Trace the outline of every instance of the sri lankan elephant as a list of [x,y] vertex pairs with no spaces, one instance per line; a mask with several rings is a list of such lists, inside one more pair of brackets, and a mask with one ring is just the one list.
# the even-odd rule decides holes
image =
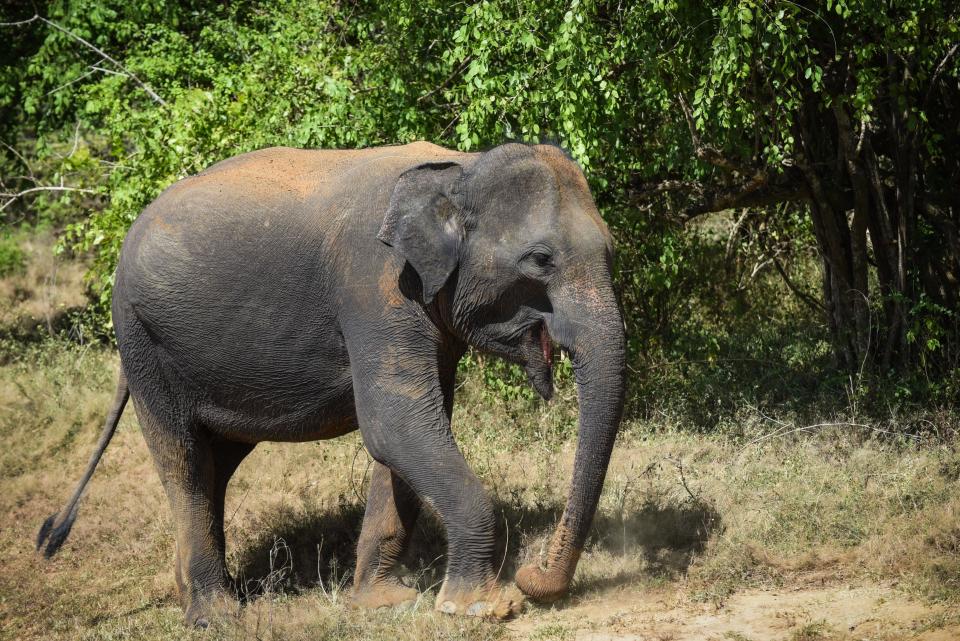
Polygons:
[[498,586],[494,569],[495,519],[491,502],[456,445],[450,428],[456,365],[469,346],[522,365],[533,387],[547,400],[553,392],[553,354],[556,344],[569,352],[579,393],[579,435],[568,501],[543,565],[524,565],[515,576],[516,587],[531,598],[548,601],[563,595],[569,587],[597,505],[624,404],[625,330],[611,281],[612,241],[579,168],[556,146],[507,144],[482,153],[462,153],[422,143],[349,151],[269,148],[228,159],[171,186],[141,213],[126,235],[115,276],[111,313],[122,364],[116,398],[88,470],[69,503],[42,526],[36,546],[52,556],[68,535],[83,491],[130,397],[172,509],[176,531],[176,581],[187,622],[203,625],[230,584],[224,552],[224,496],[230,476],[258,442],[329,439],[357,429],[376,464],[359,541],[352,598],[359,605],[388,605],[412,599],[417,594],[395,579],[397,563],[408,542],[422,500],[438,513],[448,534],[448,566],[435,606],[442,612],[507,617],[523,603],[515,588]]

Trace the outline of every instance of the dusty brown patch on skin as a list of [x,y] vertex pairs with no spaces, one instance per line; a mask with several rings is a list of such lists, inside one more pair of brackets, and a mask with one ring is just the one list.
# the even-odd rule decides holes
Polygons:
[[149,220],[149,226],[148,226],[152,233],[162,233],[171,234],[179,231],[167,221],[166,217],[159,215],[154,215]]
[[428,396],[432,388],[427,382],[410,381],[406,376],[398,376],[392,380],[389,390],[392,394],[414,400],[418,400],[423,399]]
[[459,152],[455,152],[430,142],[426,141],[415,141],[401,147],[402,148],[416,154],[427,154],[437,156],[441,156],[455,154],[459,154]]
[[568,265],[566,277],[570,285],[567,291],[571,308],[595,313],[600,313],[609,308],[610,300],[595,283],[596,277],[591,274],[590,266],[580,263]]
[[573,547],[574,534],[562,520],[556,530],[547,555],[546,568],[542,569],[536,565],[526,565],[519,569],[514,580],[523,593],[535,600],[543,602],[549,602],[560,598],[566,594],[572,581],[582,550]]
[[386,263],[378,280],[378,287],[381,295],[385,303],[388,307],[395,308],[401,307],[405,300],[399,289],[399,281],[400,269],[392,259]]
[[344,176],[369,161],[391,158],[416,162],[424,162],[441,158],[461,157],[465,154],[422,141],[403,145],[354,150],[305,150],[283,147],[268,148],[234,157],[217,163],[188,180],[194,183],[208,183],[212,186],[235,188],[265,203],[275,198],[280,191],[298,200],[323,196],[331,190],[342,186]]
[[288,158],[281,162],[272,159],[258,163],[250,162],[237,166],[198,175],[193,178],[194,184],[205,183],[221,188],[228,187],[259,198],[275,198],[279,191],[301,201],[311,195],[323,191],[326,181],[319,171],[305,171],[305,166]]
[[377,377],[379,385],[389,394],[413,400],[421,400],[429,396],[433,388],[430,380],[419,376],[416,365],[411,365],[411,360],[409,355],[394,345],[388,345],[382,352],[383,356],[377,365],[378,373]]
[[268,199],[276,196],[278,190],[301,200],[307,197],[321,192],[337,174],[365,156],[373,156],[373,150],[341,150],[330,152],[277,147],[260,150],[225,160],[212,166],[191,179],[195,182],[208,182],[218,186],[228,186],[240,189],[245,193]]

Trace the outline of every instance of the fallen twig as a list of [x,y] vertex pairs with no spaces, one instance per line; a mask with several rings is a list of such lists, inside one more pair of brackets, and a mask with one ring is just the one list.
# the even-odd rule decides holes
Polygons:
[[766,419],[776,423],[782,427],[772,433],[755,438],[745,444],[740,450],[741,453],[751,446],[774,438],[787,436],[791,434],[808,431],[814,431],[821,428],[830,427],[851,427],[869,430],[873,432],[909,438],[919,440],[919,436],[895,432],[875,427],[871,425],[845,421],[827,422],[797,427],[792,424],[777,420],[767,416],[763,412],[758,410],[759,413]]

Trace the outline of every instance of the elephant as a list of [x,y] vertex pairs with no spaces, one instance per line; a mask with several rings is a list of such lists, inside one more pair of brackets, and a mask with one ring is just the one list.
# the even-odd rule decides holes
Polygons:
[[[170,186],[135,219],[124,240],[115,274],[111,311],[121,365],[115,400],[87,470],[70,501],[42,525],[36,545],[48,558],[57,552],[71,530],[83,492],[130,398],[173,514],[176,546],[175,581],[187,624],[206,626],[222,601],[230,602],[231,579],[225,564],[224,497],[231,474],[260,441],[300,442],[334,438],[357,429],[375,464],[358,542],[352,599],[359,606],[391,606],[418,596],[397,578],[397,569],[423,502],[437,513],[447,533],[448,562],[435,607],[445,613],[506,618],[518,612],[526,598],[549,602],[567,594],[592,523],[623,412],[625,380],[625,330],[612,279],[613,239],[598,211],[581,168],[557,145],[510,143],[472,154],[418,142],[356,150],[264,149],[229,158]],[[535,391],[548,401],[553,393],[553,359],[558,346],[569,354],[579,401],[578,439],[567,502],[544,559],[520,567],[512,585],[501,583],[496,571],[494,506],[457,446],[450,428],[457,364],[470,347],[521,365]]]

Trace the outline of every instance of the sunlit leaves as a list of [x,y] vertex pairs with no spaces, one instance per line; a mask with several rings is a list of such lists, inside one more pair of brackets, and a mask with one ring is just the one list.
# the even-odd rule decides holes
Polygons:
[[[53,4],[47,15],[107,50],[166,99],[167,106],[157,105],[124,74],[54,30],[44,30],[42,46],[13,73],[0,74],[0,102],[21,88],[25,127],[38,150],[69,139],[77,125],[104,138],[84,163],[97,169],[109,205],[71,230],[78,247],[95,249],[95,272],[106,300],[118,247],[130,222],[148,202],[173,181],[228,156],[264,146],[357,147],[425,139],[471,152],[509,140],[557,142],[584,167],[604,215],[618,236],[627,299],[639,305],[670,292],[692,274],[690,245],[656,213],[640,210],[625,196],[635,181],[695,180],[721,188],[730,177],[695,156],[691,132],[678,104],[680,95],[690,104],[696,132],[704,142],[746,165],[776,174],[796,163],[800,145],[796,130],[799,117],[827,118],[833,105],[842,103],[860,128],[876,125],[879,96],[892,95],[931,160],[945,157],[943,137],[929,131],[929,115],[915,97],[960,35],[955,7],[935,0],[784,2],[753,0],[610,2],[594,0],[488,0],[455,4],[441,0],[206,2],[75,0],[66,8]],[[886,56],[916,60],[909,75],[891,78]],[[955,79],[960,56],[954,56],[940,72]]]

